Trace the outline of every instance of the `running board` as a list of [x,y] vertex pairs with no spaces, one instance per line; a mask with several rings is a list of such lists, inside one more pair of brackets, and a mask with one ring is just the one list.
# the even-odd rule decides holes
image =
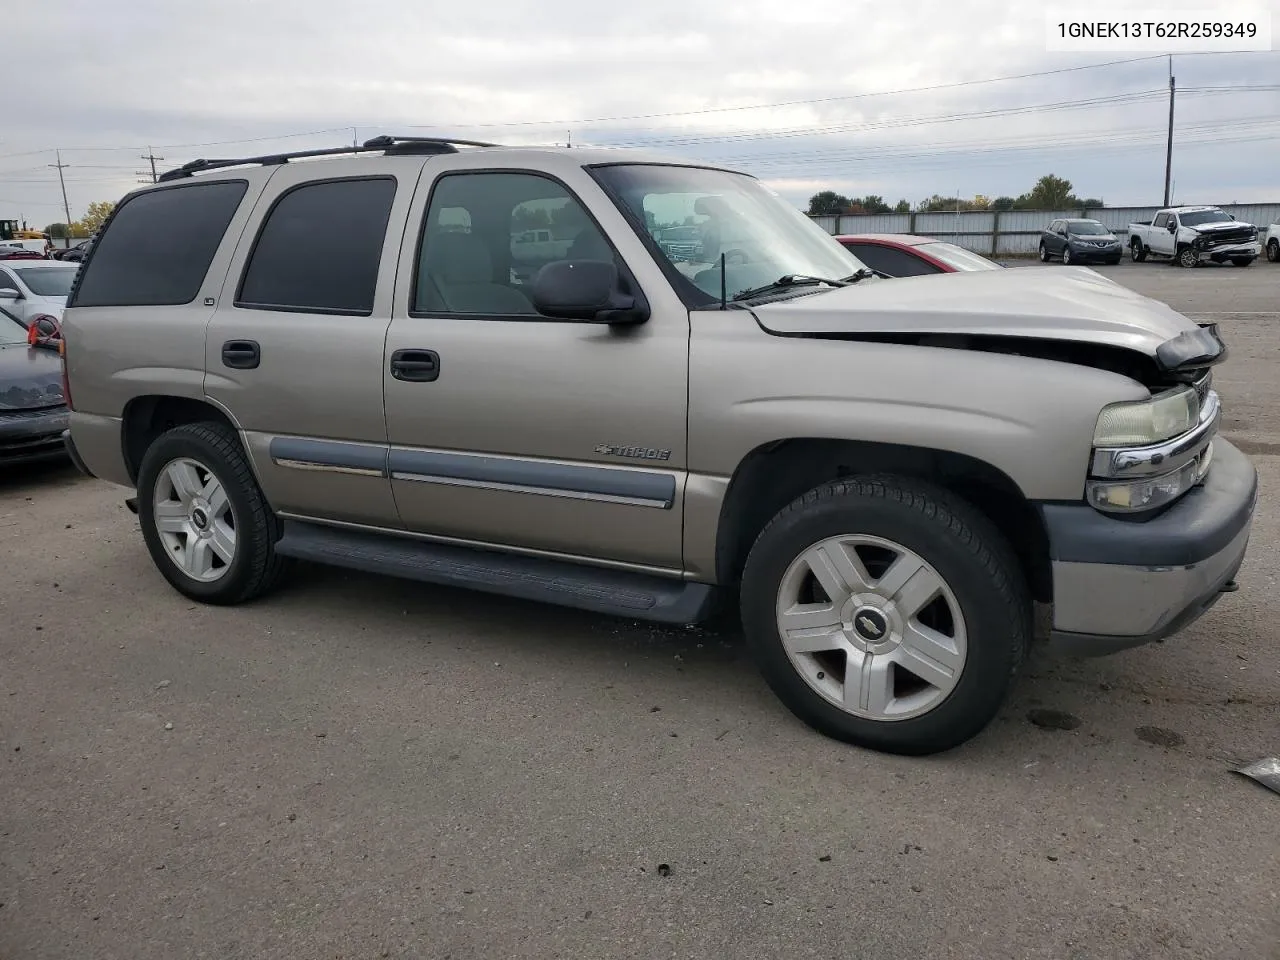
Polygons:
[[356,570],[576,608],[626,618],[678,624],[693,624],[710,616],[715,597],[714,586],[640,573],[599,568],[565,561],[503,553],[289,520],[275,548],[280,555]]

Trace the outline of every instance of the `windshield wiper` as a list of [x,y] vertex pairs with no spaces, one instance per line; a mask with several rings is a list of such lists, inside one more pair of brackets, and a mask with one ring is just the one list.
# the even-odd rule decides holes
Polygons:
[[888,279],[889,275],[881,271],[864,267],[847,277],[843,278],[844,285],[851,285],[868,278],[875,277]]
[[794,274],[788,274],[780,277],[771,283],[742,291],[731,298],[735,302],[774,292],[792,287],[825,284],[834,287],[842,287],[856,281],[850,279],[836,280],[813,276]]

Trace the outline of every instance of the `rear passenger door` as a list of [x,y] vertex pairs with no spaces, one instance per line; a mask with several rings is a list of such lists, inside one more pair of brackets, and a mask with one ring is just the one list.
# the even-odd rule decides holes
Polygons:
[[328,176],[324,162],[283,165],[270,180],[242,237],[205,339],[206,394],[227,409],[244,433],[259,481],[274,508],[285,515],[385,526],[399,525],[386,469],[387,446],[382,393],[383,344],[389,320],[394,276],[406,212],[424,160],[380,157],[344,161]]

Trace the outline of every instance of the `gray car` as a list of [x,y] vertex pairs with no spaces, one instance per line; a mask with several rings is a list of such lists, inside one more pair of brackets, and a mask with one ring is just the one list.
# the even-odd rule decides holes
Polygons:
[[65,460],[67,452],[62,436],[69,423],[62,383],[62,368],[57,352],[47,346],[32,345],[29,341],[29,329],[8,311],[0,307],[0,469],[20,463],[43,460]]
[[[73,292],[64,322],[73,456],[85,472],[135,491],[142,538],[160,574],[186,597],[227,605],[264,595],[297,558],[660,622],[689,624],[735,608],[765,679],[796,716],[831,737],[908,754],[943,750],[976,735],[996,713],[1031,644],[1033,603],[1052,604],[1052,641],[1071,652],[1096,655],[1173,635],[1230,590],[1246,551],[1258,487],[1251,462],[1217,432],[1222,409],[1211,378],[1226,351],[1218,332],[1089,271],[1034,267],[882,280],[811,221],[750,176],[686,161],[609,150],[504,148],[438,140],[380,138],[356,149],[190,164],[123,199],[99,238]],[[512,268],[514,240],[534,229],[553,230],[558,251],[527,275]],[[672,255],[663,232],[672,223],[696,227],[703,241]]]
[[1039,259],[1044,262],[1057,257],[1065,264],[1105,263],[1118,265],[1124,250],[1124,242],[1098,220],[1064,218],[1051,221],[1043,231],[1038,249]]

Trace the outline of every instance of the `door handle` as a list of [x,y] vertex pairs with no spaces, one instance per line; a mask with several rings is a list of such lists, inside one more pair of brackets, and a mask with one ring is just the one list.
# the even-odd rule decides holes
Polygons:
[[440,375],[440,360],[437,352],[423,349],[403,349],[392,352],[390,363],[390,369],[393,377],[402,381],[415,382],[434,382]]
[[261,357],[260,347],[258,342],[250,340],[232,340],[224,343],[222,347],[221,355],[224,366],[237,369],[254,369],[259,366]]

